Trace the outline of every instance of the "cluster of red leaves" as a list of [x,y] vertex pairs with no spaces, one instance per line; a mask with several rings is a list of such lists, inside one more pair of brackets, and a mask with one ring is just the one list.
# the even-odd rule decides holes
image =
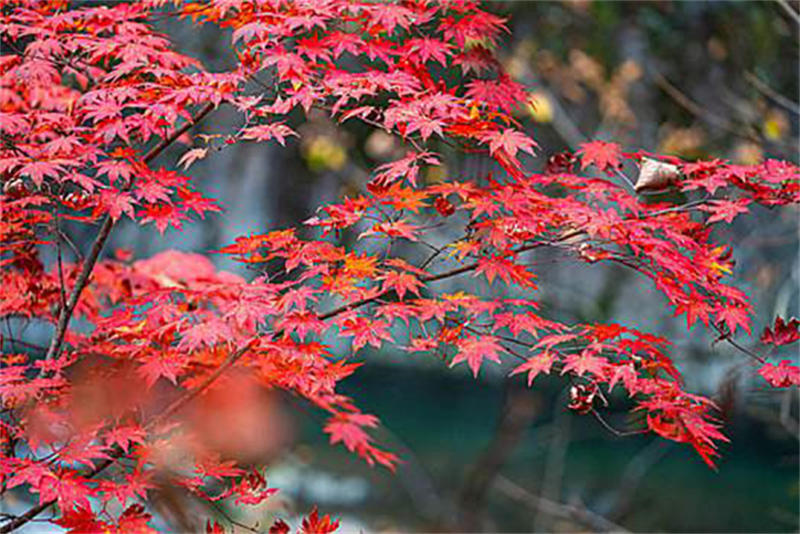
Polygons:
[[[622,387],[643,415],[641,427],[671,440],[688,443],[711,465],[722,436],[709,400],[685,392],[664,339],[616,324],[568,324],[543,317],[535,299],[537,284],[528,251],[557,246],[584,263],[610,262],[625,265],[649,279],[690,328],[698,321],[728,337],[750,330],[751,303],[725,279],[732,271],[731,251],[712,240],[713,225],[730,222],[755,204],[774,206],[800,201],[799,168],[779,160],[741,167],[717,160],[690,163],[662,157],[679,171],[670,186],[701,199],[685,204],[643,202],[618,176],[624,164],[658,156],[624,152],[617,144],[597,141],[582,146],[578,160],[567,156],[541,174],[528,172],[519,159],[537,148],[509,113],[527,100],[524,89],[505,75],[490,51],[504,29],[503,20],[470,1],[380,3],[352,0],[274,0],[148,1],[71,9],[63,1],[7,2],[0,16],[0,28],[9,47],[0,58],[0,211],[1,317],[57,325],[50,347],[22,351],[18,334],[3,341],[0,479],[4,491],[20,486],[37,496],[40,510],[57,504],[60,525],[75,531],[146,531],[149,516],[143,507],[157,475],[205,500],[255,505],[274,494],[261,472],[220,457],[169,418],[233,367],[248,371],[262,386],[290,392],[329,414],[323,430],[363,459],[392,468],[398,458],[377,445],[368,431],[379,423],[336,389],[359,365],[339,356],[394,343],[412,352],[434,352],[454,365],[465,363],[476,377],[485,362],[516,361],[510,374],[526,374],[529,385],[542,373],[567,375],[580,386],[570,407],[587,414],[600,394]],[[227,135],[205,136],[179,160],[185,168],[215,149],[244,140],[285,142],[296,134],[288,119],[290,111],[320,109],[338,121],[358,120],[398,136],[410,148],[404,157],[376,168],[365,193],[324,207],[306,224],[319,232],[311,238],[289,229],[242,237],[222,250],[261,272],[251,280],[217,270],[204,256],[171,252],[132,262],[126,255],[95,261],[116,221],[124,217],[165,230],[220,208],[193,187],[191,176],[150,163],[195,123],[223,104],[240,112],[245,125]],[[231,71],[213,73],[171,48],[168,38],[153,31],[152,18],[168,12],[228,30],[238,62]],[[428,185],[421,171],[442,161],[427,143],[435,139],[494,160],[503,177],[476,181],[456,179]],[[95,413],[81,413],[85,386],[121,381],[126,398]],[[90,226],[103,220],[92,251],[68,261],[64,227]],[[761,374],[776,387],[797,383],[797,367],[785,362],[762,366]],[[451,239],[426,258],[408,251],[427,242],[429,229],[444,223]],[[487,289],[442,292],[436,284],[465,275],[486,283]],[[796,319],[764,333],[766,343],[783,344],[797,339]],[[302,523],[303,532],[331,532],[338,523],[313,513]],[[178,441],[190,463],[175,467],[166,453]],[[333,238],[346,231],[357,237],[355,245],[339,246]],[[82,318],[89,328],[71,328],[71,315]],[[172,403],[155,405],[168,385]],[[25,523],[12,519],[4,531]]]

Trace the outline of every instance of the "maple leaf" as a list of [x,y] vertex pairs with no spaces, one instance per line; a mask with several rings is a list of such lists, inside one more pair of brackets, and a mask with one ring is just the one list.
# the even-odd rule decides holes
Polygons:
[[184,331],[181,339],[177,346],[179,350],[192,352],[203,346],[210,347],[221,342],[227,342],[231,340],[233,336],[233,332],[228,324],[217,318],[212,319],[195,324]]
[[781,316],[777,316],[774,322],[773,328],[765,327],[760,340],[763,343],[779,346],[793,343],[800,340],[800,320],[793,317],[786,323]]
[[111,446],[118,445],[127,454],[131,445],[137,443],[144,443],[145,435],[144,430],[138,427],[126,426],[128,427],[117,427],[105,433],[104,438],[107,446]]
[[133,171],[132,165],[123,159],[110,158],[99,162],[97,165],[97,176],[107,175],[110,184],[120,179],[125,182],[129,181],[132,175]]
[[617,324],[598,324],[594,325],[589,325],[593,337],[600,342],[615,338],[628,331],[627,328]]
[[183,221],[189,220],[184,211],[170,204],[159,204],[145,207],[140,214],[142,224],[153,222],[162,236],[168,227],[171,226],[177,230],[183,229]]
[[282,122],[274,122],[276,123],[265,124],[244,128],[242,134],[244,139],[251,139],[257,141],[267,141],[273,139],[283,146],[285,146],[286,138],[292,136],[299,136],[296,132]]
[[315,505],[309,515],[302,520],[300,531],[301,534],[329,534],[336,531],[339,526],[339,520],[334,520],[328,515],[319,516],[317,509]]
[[466,361],[476,379],[484,359],[490,360],[496,363],[500,363],[499,352],[504,350],[497,337],[486,335],[480,336],[467,336],[456,341],[456,346],[458,351],[450,364],[451,367]]
[[376,170],[376,174],[372,180],[372,182],[385,187],[403,177],[408,180],[411,185],[416,185],[420,164],[438,165],[440,162],[438,155],[430,152],[415,152],[411,151],[402,158],[398,160],[379,166]]
[[597,352],[589,348],[587,348],[576,354],[568,354],[562,358],[565,364],[561,372],[562,375],[572,371],[578,376],[582,376],[586,373],[590,373],[596,376],[603,376],[606,367],[608,363],[607,359],[603,357],[597,356]]
[[359,239],[372,235],[379,234],[384,234],[392,238],[402,238],[411,241],[418,241],[417,235],[418,231],[417,227],[403,220],[398,221],[378,223],[368,230],[359,235]]
[[750,322],[750,317],[748,311],[744,306],[726,305],[719,310],[716,315],[717,321],[726,325],[731,334],[735,333],[738,327],[742,327],[746,332],[751,333]]
[[493,255],[491,256],[483,256],[478,259],[478,265],[475,271],[475,276],[482,274],[486,277],[487,281],[492,284],[495,278],[499,276],[502,280],[508,284],[511,280],[511,271],[516,264],[501,256]]
[[529,388],[537,376],[542,373],[549,374],[552,366],[555,360],[556,354],[553,352],[546,350],[530,358],[524,363],[515,368],[511,373],[512,376],[518,374],[526,372],[528,373],[527,381]]
[[342,414],[331,419],[326,425],[324,429],[326,433],[330,434],[330,440],[331,444],[342,442],[348,450],[352,452],[369,443],[370,437],[364,429],[365,426],[369,427],[373,427],[377,426],[377,417],[360,414],[364,416],[360,418],[354,417],[354,414]]
[[616,384],[621,380],[625,388],[629,392],[629,396],[633,396],[640,392],[644,386],[643,381],[639,378],[638,373],[635,367],[632,363],[624,363],[620,364],[614,364],[607,368],[607,372],[610,376],[608,382],[608,389],[610,393],[613,390]]
[[43,160],[41,161],[32,161],[23,165],[20,171],[21,174],[29,177],[38,188],[44,183],[45,178],[50,177],[56,178],[65,171],[65,169],[62,164],[52,160],[47,161]]
[[527,95],[524,87],[510,78],[507,74],[503,73],[495,79],[476,79],[472,80],[466,84],[467,88],[466,95],[469,99],[482,106],[486,106],[494,110],[500,110],[506,113],[510,113],[527,100]]
[[66,529],[68,534],[79,534],[91,532],[111,532],[111,525],[98,519],[95,515],[90,506],[80,506],[64,510],[61,517],[52,522]]
[[128,215],[131,219],[135,219],[134,208],[136,202],[131,194],[123,191],[107,190],[103,190],[100,194],[98,207],[95,211],[107,212],[113,220],[117,220],[124,214]]
[[413,274],[407,272],[397,271],[389,271],[378,278],[383,281],[382,288],[383,293],[393,289],[401,300],[405,297],[406,292],[409,291],[419,296],[419,290],[423,285],[419,278]]
[[418,38],[413,38],[406,41],[405,46],[409,57],[418,58],[423,64],[431,60],[443,66],[447,64],[447,59],[451,54],[452,46],[440,40],[429,37],[422,37]]
[[711,213],[711,216],[706,220],[706,224],[712,224],[716,222],[724,221],[730,224],[737,215],[746,213],[750,210],[746,207],[751,203],[751,199],[739,199],[737,200],[710,200],[707,206],[700,206],[699,209]]
[[185,170],[189,168],[193,163],[206,157],[208,152],[208,148],[204,148],[198,147],[189,150],[182,155],[178,161],[178,165],[182,165]]
[[360,254],[350,253],[345,258],[343,270],[348,274],[360,278],[373,277],[376,271],[377,258],[364,253]]
[[411,188],[404,187],[398,182],[394,182],[386,191],[385,195],[376,195],[383,198],[383,202],[388,204],[397,210],[408,210],[414,213],[419,213],[419,210],[426,205],[425,201],[429,195],[426,191],[418,191]]
[[710,304],[699,294],[693,291],[689,297],[681,299],[676,305],[675,316],[685,313],[686,317],[687,327],[690,329],[699,318],[708,327],[709,314],[712,309]]
[[539,147],[531,138],[519,131],[508,128],[501,132],[493,131],[488,132],[481,136],[481,142],[489,144],[490,153],[494,155],[497,151],[502,150],[513,159],[520,150],[534,155],[534,148]]
[[232,43],[235,44],[240,40],[244,41],[245,43],[254,40],[258,40],[262,38],[266,35],[269,28],[264,22],[256,21],[239,26],[232,34]]
[[156,488],[148,479],[150,475],[137,468],[132,472],[126,474],[123,480],[119,482],[108,480],[101,481],[98,490],[101,498],[106,502],[110,502],[115,499],[120,505],[124,505],[131,501],[147,499],[147,491]]
[[88,479],[80,476],[71,471],[62,471],[56,473],[52,472],[41,478],[36,488],[40,494],[40,502],[46,502],[52,500],[57,501],[58,505],[61,510],[66,510],[74,508],[90,508],[89,499],[96,492],[87,485]]
[[137,199],[153,204],[161,202],[166,203],[171,203],[170,195],[171,193],[170,189],[158,181],[156,180],[139,180],[134,190],[134,194]]
[[709,420],[709,418],[693,410],[684,410],[679,415],[679,419],[687,436],[687,441],[691,444],[708,466],[714,469],[716,468],[713,458],[720,455],[716,450],[716,444],[714,440],[729,441],[719,430],[719,425]]
[[541,348],[543,347],[548,349],[560,344],[566,343],[570,341],[574,340],[578,337],[577,334],[571,333],[566,333],[564,334],[551,334],[543,337],[536,343],[535,348]]
[[301,339],[305,339],[309,333],[320,334],[326,329],[326,323],[320,320],[314,312],[292,310],[278,319],[276,323],[276,330],[283,330],[289,333],[295,332]]
[[353,337],[353,350],[356,351],[368,344],[379,349],[383,341],[392,341],[391,334],[387,331],[388,325],[385,321],[377,320],[371,320],[365,317],[347,317],[340,323],[342,328],[341,335],[346,336]]
[[148,387],[152,387],[159,378],[163,377],[177,385],[177,377],[184,366],[183,358],[176,355],[156,355],[148,358],[146,362],[138,367],[137,371],[146,381]]
[[621,148],[619,144],[611,142],[607,142],[599,140],[593,141],[581,144],[577,154],[582,155],[581,164],[582,171],[592,164],[598,167],[601,171],[606,171],[610,168],[616,168],[620,167]]
[[201,193],[197,191],[193,191],[185,187],[180,187],[177,191],[179,199],[185,209],[193,211],[203,219],[206,212],[219,212],[223,210],[219,205],[216,200],[206,197]]
[[800,368],[789,360],[783,360],[777,365],[767,363],[763,364],[757,373],[761,376],[774,387],[779,387],[800,386]]
[[128,532],[143,534],[156,534],[158,531],[150,526],[149,522],[152,518],[151,514],[147,513],[143,505],[137,503],[126,508],[120,516],[117,522],[116,529],[120,534]]
[[516,313],[510,312],[497,314],[494,316],[495,322],[495,330],[507,327],[514,336],[518,336],[524,332],[538,338],[540,330],[559,328],[556,323],[549,321],[530,311],[522,313]]

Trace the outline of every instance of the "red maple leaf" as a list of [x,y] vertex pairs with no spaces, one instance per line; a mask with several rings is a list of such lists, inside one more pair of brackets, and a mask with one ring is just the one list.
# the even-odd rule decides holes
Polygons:
[[519,131],[510,128],[506,128],[501,132],[496,130],[488,132],[482,135],[480,139],[482,143],[489,143],[490,154],[494,154],[502,149],[509,157],[514,158],[520,150],[534,155],[534,150],[538,145],[530,137]]
[[392,341],[391,335],[387,329],[388,325],[385,321],[379,320],[372,320],[366,317],[360,316],[355,317],[349,317],[340,322],[342,336],[353,336],[353,341],[352,345],[355,352],[368,344],[379,349],[383,341]]
[[793,317],[786,323],[782,317],[777,316],[775,320],[773,328],[765,327],[760,339],[762,343],[775,345],[779,346],[793,343],[800,340],[800,320]]
[[524,363],[515,368],[510,375],[514,375],[526,372],[528,373],[527,382],[530,387],[535,379],[540,373],[549,374],[556,355],[552,352],[547,350],[530,358]]
[[242,132],[243,139],[251,139],[257,141],[267,141],[273,139],[283,146],[285,146],[286,138],[292,136],[298,136],[298,134],[288,126],[281,122],[265,124],[245,128]]
[[706,224],[712,224],[716,222],[724,221],[730,224],[737,215],[748,213],[749,210],[747,206],[752,202],[748,199],[738,199],[736,200],[711,200],[707,206],[700,206],[698,209],[711,213],[711,216],[706,220]]
[[307,517],[303,519],[300,530],[300,534],[329,534],[336,531],[339,526],[339,520],[334,520],[328,515],[319,516],[317,508],[315,506]]
[[750,317],[747,309],[743,306],[725,305],[716,314],[717,321],[726,325],[731,334],[735,333],[738,327],[741,327],[749,333],[751,333],[750,322]]
[[800,386],[800,368],[789,360],[783,360],[777,365],[766,363],[759,369],[758,373],[774,387],[788,387],[793,385]]
[[581,166],[582,170],[593,164],[603,171],[607,171],[608,167],[617,168],[621,165],[620,159],[621,155],[621,146],[616,143],[596,140],[581,144],[577,154],[582,155]]
[[563,359],[565,364],[562,370],[561,375],[572,372],[579,376],[581,376],[587,372],[599,377],[603,375],[608,362],[606,358],[596,355],[597,352],[589,348],[587,348],[576,354],[567,354]]
[[378,278],[383,282],[382,287],[382,291],[394,290],[400,299],[403,299],[407,291],[419,296],[421,287],[424,285],[417,276],[408,272],[391,270],[382,275]]
[[497,337],[487,335],[480,336],[469,336],[459,339],[456,343],[458,350],[450,365],[451,367],[459,363],[466,361],[472,372],[476,378],[484,359],[490,360],[496,363],[500,363],[499,352],[504,350]]
[[131,426],[124,427],[116,427],[105,434],[105,441],[108,446],[118,445],[127,454],[131,445],[137,443],[144,443],[145,433],[142,428]]

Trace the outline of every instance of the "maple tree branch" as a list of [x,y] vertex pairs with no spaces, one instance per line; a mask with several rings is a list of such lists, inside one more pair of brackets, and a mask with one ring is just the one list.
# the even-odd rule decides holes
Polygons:
[[212,500],[205,501],[209,506],[212,509],[221,515],[229,522],[236,527],[238,527],[253,533],[256,534],[260,534],[263,532],[257,528],[258,524],[257,522],[255,526],[250,526],[233,518],[225,509],[224,507],[217,503]]
[[767,360],[758,354],[740,344],[732,338],[731,332],[725,332],[719,325],[712,322],[711,324],[720,335],[718,341],[722,340],[725,341],[738,350],[750,357],[756,360],[763,365],[767,363]]
[[[51,360],[57,358],[63,346],[64,338],[68,326],[83,290],[88,285],[89,279],[99,257],[116,223],[110,215],[106,215],[89,253],[85,258],[79,275],[64,307],[60,311],[56,328],[44,360]],[[148,163],[159,155],[177,139],[204,118],[215,108],[215,104],[209,103],[201,109],[195,117],[177,129],[170,135],[162,139],[157,145],[150,149],[143,158],[144,163]],[[133,186],[133,177],[126,187],[127,191]]]
[[800,25],[800,14],[792,8],[787,0],[776,0],[780,6],[794,21],[798,25]]
[[54,230],[56,234],[57,264],[59,283],[59,294],[61,310],[66,307],[66,287],[63,270],[62,251],[62,247],[61,232],[59,226],[58,212],[55,210],[54,217]]
[[504,476],[500,475],[494,480],[494,487],[511,499],[524,503],[541,512],[558,517],[577,521],[584,526],[600,532],[628,532],[627,530],[604,517],[586,508],[557,502],[544,497],[536,496]]
[[759,91],[783,107],[795,114],[800,116],[800,105],[795,101],[793,101],[779,93],[773,89],[751,71],[745,71],[744,75],[745,79]]
[[617,429],[610,425],[599,413],[596,409],[592,408],[590,412],[601,425],[608,431],[614,435],[618,437],[623,437],[637,435],[642,434],[647,432],[646,429],[623,431]]
[[[437,281],[468,272],[476,269],[480,265],[478,261],[437,274],[421,278],[423,282],[432,282]],[[525,252],[544,246],[552,245],[559,242],[564,241],[581,234],[583,230],[576,230],[567,233],[552,241],[540,241],[523,246],[513,251],[514,254]]]
[[[657,70],[653,70],[653,78],[657,86],[660,88],[679,105],[692,114],[703,120],[707,123],[717,127],[737,137],[751,141],[759,144],[763,142],[763,139],[753,131],[753,127],[750,123],[737,124],[728,118],[722,117],[705,109],[700,105],[682,92],[675,86],[662,74]],[[771,141],[776,145],[786,150],[795,151],[795,147],[790,143],[789,144],[777,141]]]

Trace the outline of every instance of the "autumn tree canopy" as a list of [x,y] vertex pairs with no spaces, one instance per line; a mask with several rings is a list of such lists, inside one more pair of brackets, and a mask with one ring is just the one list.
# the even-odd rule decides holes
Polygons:
[[[800,201],[800,171],[794,164],[770,159],[755,165],[735,165],[723,160],[686,161],[603,140],[588,141],[574,154],[544,155],[514,113],[529,104],[529,90],[506,75],[492,52],[506,30],[504,19],[473,2],[322,0],[148,0],[76,7],[62,0],[10,0],[0,10],[0,175],[3,183],[0,198],[0,313],[10,327],[2,335],[0,492],[25,494],[32,504],[27,513],[2,519],[0,531],[11,532],[52,508],[55,523],[74,532],[151,530],[148,492],[158,484],[176,484],[204,501],[253,505],[273,496],[268,470],[223,456],[180,413],[211,391],[243,379],[297,396],[327,415],[324,432],[368,463],[391,469],[402,459],[371,436],[379,421],[337,390],[337,384],[362,365],[353,358],[365,349],[391,345],[467,367],[476,377],[486,366],[503,364],[533,387],[539,374],[558,374],[572,388],[568,408],[601,419],[612,391],[623,390],[634,407],[630,432],[651,432],[690,447],[711,467],[725,436],[711,400],[685,390],[667,339],[620,324],[567,324],[549,317],[537,302],[537,276],[529,252],[557,247],[578,263],[614,263],[633,270],[657,292],[669,311],[743,349],[764,380],[776,388],[800,384],[800,371],[779,348],[800,340],[798,319],[778,317],[764,333],[751,331],[753,304],[735,282],[734,250],[715,239],[715,230],[759,206],[771,209]],[[173,251],[142,259],[104,246],[121,220],[177,230],[202,217],[226,217],[219,203],[192,180],[191,165],[236,143],[291,143],[304,117],[314,110],[340,123],[355,121],[395,136],[406,146],[405,156],[375,168],[361,193],[324,206],[302,228],[279,228],[240,237],[219,251],[249,266],[249,278],[216,269],[210,256]],[[213,73],[153,27],[166,17],[227,30],[236,68]],[[432,183],[422,173],[440,164],[445,150],[489,157],[498,170],[477,181],[454,175]],[[225,133],[198,136],[193,128],[225,107],[238,113],[240,125]],[[330,532],[337,522],[313,512],[303,523],[304,532]],[[41,347],[26,336],[28,325],[47,325],[49,344]],[[444,244],[429,241],[429,229],[447,227],[454,239]],[[77,227],[93,233],[92,244],[85,249],[69,237]],[[471,291],[445,292],[440,282],[461,277]],[[162,156],[176,142],[187,146],[177,163]],[[759,337],[766,350],[748,350],[735,340]],[[548,160],[543,172],[529,170],[535,157]],[[349,345],[344,357],[332,348],[343,340]],[[175,464],[176,447],[192,460]],[[286,532],[289,526],[278,521],[269,532]]]

